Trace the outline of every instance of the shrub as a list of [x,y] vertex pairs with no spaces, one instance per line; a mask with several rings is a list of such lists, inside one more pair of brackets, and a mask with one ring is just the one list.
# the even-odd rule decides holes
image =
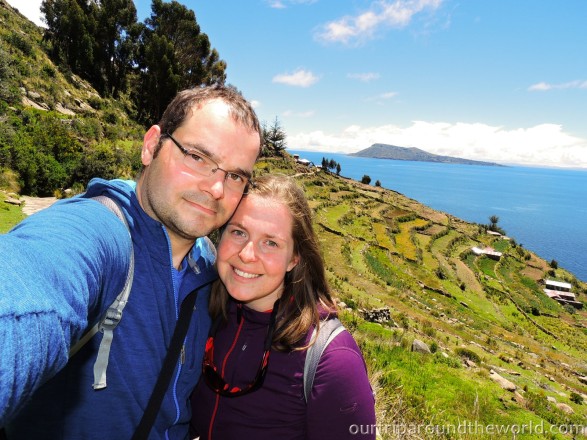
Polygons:
[[9,192],[19,193],[21,189],[18,180],[18,174],[11,169],[5,168],[0,167],[0,188],[7,190]]
[[43,75],[48,78],[55,78],[56,74],[56,70],[50,65],[44,65],[41,70]]
[[580,394],[573,392],[571,392],[570,396],[570,400],[575,403],[579,405],[582,405],[583,403],[583,398]]
[[437,277],[441,280],[444,280],[448,278],[448,276],[444,268],[440,266],[436,269],[435,273]]
[[455,350],[455,355],[456,353],[459,357],[468,359],[476,363],[480,363],[481,359],[479,355],[473,351],[467,348],[463,347],[457,347]]
[[27,56],[31,56],[33,51],[33,47],[31,43],[20,35],[15,33],[9,34],[7,39],[10,44],[14,47],[20,50],[23,54]]
[[434,358],[433,359],[434,363],[447,365],[448,367],[458,369],[456,368],[461,368],[462,365],[459,359],[453,357],[447,356],[445,356],[442,352],[438,351],[437,350],[434,354]]

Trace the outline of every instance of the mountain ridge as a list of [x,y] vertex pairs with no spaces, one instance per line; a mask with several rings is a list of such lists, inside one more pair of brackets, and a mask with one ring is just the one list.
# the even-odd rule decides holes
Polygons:
[[480,161],[455,157],[434,154],[415,147],[401,147],[393,145],[380,143],[376,143],[367,148],[348,155],[352,156],[381,159],[413,161],[447,163],[472,165],[491,166],[505,166],[492,162]]

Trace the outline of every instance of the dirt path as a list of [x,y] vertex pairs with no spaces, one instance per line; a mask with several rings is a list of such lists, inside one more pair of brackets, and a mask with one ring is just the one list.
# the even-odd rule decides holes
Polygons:
[[30,215],[53,204],[57,199],[54,197],[41,197],[43,198],[38,197],[22,196],[22,198],[25,202],[24,206],[23,206],[22,210],[26,215]]

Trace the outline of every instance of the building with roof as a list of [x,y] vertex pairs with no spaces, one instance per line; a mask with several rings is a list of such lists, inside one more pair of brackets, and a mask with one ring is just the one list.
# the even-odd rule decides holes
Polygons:
[[544,282],[545,288],[543,289],[545,294],[551,298],[555,300],[561,304],[567,304],[571,305],[576,308],[581,309],[583,305],[582,303],[576,300],[575,294],[571,290],[573,286],[569,283],[547,279],[545,279]]
[[489,247],[481,248],[477,247],[473,247],[472,250],[475,255],[485,255],[495,260],[500,260],[502,253],[494,250],[493,248]]

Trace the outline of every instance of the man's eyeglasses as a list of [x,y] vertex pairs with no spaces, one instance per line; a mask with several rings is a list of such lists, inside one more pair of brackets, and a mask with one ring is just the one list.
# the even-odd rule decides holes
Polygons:
[[225,179],[224,179],[226,187],[235,192],[246,193],[250,183],[250,178],[239,173],[224,170],[220,168],[216,162],[201,152],[193,149],[189,150],[185,148],[169,133],[165,133],[161,137],[168,137],[180,150],[184,156],[183,164],[198,174],[202,176],[210,177],[218,171],[221,171],[225,173]]
[[[258,370],[255,377],[251,383],[242,388],[232,386],[226,382],[213,362],[214,338],[219,325],[222,320],[222,316],[217,317],[212,326],[206,345],[202,373],[207,384],[215,393],[228,397],[236,397],[256,391],[262,386],[267,372],[268,362],[271,349],[279,299],[274,305],[271,315],[266,337],[264,344],[264,353]],[[238,315],[242,320],[241,309],[242,305],[238,304]]]

